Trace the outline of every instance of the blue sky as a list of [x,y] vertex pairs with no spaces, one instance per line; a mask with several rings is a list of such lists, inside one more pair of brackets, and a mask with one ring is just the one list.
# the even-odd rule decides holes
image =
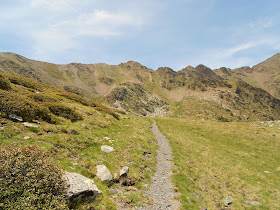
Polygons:
[[189,65],[195,66],[203,64],[213,69],[223,66],[234,68],[248,65],[251,66],[264,60],[280,51],[280,1],[275,0],[147,0],[23,0],[0,0],[0,52],[14,52],[29,58],[44,61],[60,64],[64,64],[72,62],[89,63],[100,63],[117,64],[131,60],[137,61],[146,66],[155,69],[162,66],[166,66],[179,70]]

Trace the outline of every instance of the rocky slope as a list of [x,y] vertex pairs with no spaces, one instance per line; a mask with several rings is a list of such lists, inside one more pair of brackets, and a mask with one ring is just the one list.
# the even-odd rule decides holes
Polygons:
[[196,67],[189,66],[179,71],[166,67],[159,68],[155,71],[133,61],[129,61],[118,65],[96,64],[87,64],[73,63],[65,65],[57,65],[28,59],[22,56],[11,53],[0,53],[0,71],[10,73],[18,74],[26,76],[55,87],[61,88],[67,91],[76,93],[106,104],[111,107],[129,112],[138,115],[146,116],[171,115],[195,119],[210,119],[226,121],[239,120],[271,120],[280,119],[280,106],[279,100],[273,97],[280,95],[280,87],[278,84],[278,68],[280,61],[278,54],[260,64],[253,67],[244,67],[233,70],[226,68],[221,68],[213,71],[209,68],[203,65],[199,65]]

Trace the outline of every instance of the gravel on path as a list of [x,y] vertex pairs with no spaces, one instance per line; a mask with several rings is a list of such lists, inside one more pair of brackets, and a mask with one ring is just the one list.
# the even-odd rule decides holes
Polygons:
[[174,192],[173,186],[170,180],[171,170],[174,166],[172,161],[172,150],[169,143],[168,139],[160,132],[155,122],[153,124],[152,130],[154,134],[158,141],[158,145],[157,164],[156,172],[152,178],[153,183],[151,184],[150,189],[146,194],[153,199],[154,203],[148,206],[135,208],[135,209],[150,210],[175,210],[180,209],[180,202],[172,197],[179,195]]

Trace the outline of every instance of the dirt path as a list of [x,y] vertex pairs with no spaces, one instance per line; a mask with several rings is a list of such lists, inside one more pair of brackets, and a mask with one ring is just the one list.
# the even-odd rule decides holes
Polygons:
[[157,162],[157,166],[155,174],[152,178],[153,182],[147,194],[149,196],[153,199],[154,203],[155,204],[143,207],[136,209],[151,210],[175,210],[180,208],[180,202],[172,198],[177,195],[174,191],[172,184],[170,180],[171,170],[173,166],[172,160],[172,151],[168,140],[159,130],[155,122],[153,126],[152,130],[154,134],[158,141],[159,149],[158,147]]

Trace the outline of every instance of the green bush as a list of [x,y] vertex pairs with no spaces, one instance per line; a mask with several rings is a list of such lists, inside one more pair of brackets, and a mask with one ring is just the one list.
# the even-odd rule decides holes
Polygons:
[[66,190],[64,188],[64,182],[62,177],[63,173],[61,169],[60,169],[51,162],[49,154],[34,146],[30,146],[25,148],[9,147],[6,149],[0,149],[0,209],[68,209],[65,198],[66,194]]
[[52,113],[58,116],[66,118],[71,120],[71,122],[75,122],[81,120],[83,120],[83,117],[81,115],[71,108],[59,103],[54,103],[48,102],[43,104],[46,106],[47,106]]
[[33,94],[29,94],[28,97],[32,99],[36,102],[56,102],[59,100],[54,97],[49,96],[43,93],[31,93]]
[[94,102],[83,97],[74,93],[65,92],[61,92],[57,94],[66,98],[77,102],[82,104],[86,106],[96,107],[97,106],[95,102],[94,104]]
[[120,119],[118,114],[114,112],[111,110],[101,107],[96,107],[96,110],[106,114],[108,114],[112,116],[116,119],[119,120]]
[[0,88],[0,112],[5,114],[7,116],[10,114],[15,114],[20,116],[26,121],[30,121],[36,119],[40,119],[48,121],[51,121],[50,111],[45,107],[32,101],[27,98],[16,93],[15,92],[2,90]]
[[11,83],[23,86],[27,88],[33,89],[36,90],[41,90],[44,85],[44,84],[34,81],[33,79],[27,78],[26,77],[12,74],[6,74],[8,77]]
[[0,74],[0,89],[6,90],[10,90],[11,89],[11,85],[9,81],[4,75]]

